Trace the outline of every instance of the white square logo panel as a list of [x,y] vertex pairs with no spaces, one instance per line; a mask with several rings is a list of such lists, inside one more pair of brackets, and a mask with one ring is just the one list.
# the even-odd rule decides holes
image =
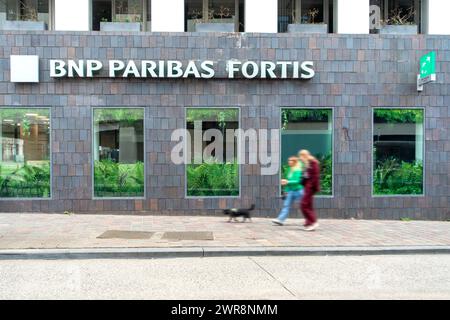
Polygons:
[[39,83],[39,57],[36,55],[10,55],[10,81],[14,83]]

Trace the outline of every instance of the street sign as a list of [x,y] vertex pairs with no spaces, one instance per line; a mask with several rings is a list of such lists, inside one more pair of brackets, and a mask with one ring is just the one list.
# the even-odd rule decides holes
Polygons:
[[433,51],[421,57],[420,62],[420,76],[421,78],[425,78],[430,76],[434,74],[435,76],[436,57],[436,53]]
[[420,74],[418,75],[417,82],[417,90],[419,91],[423,91],[423,85],[430,82],[435,81],[436,81],[436,52],[432,51],[421,57],[420,62]]

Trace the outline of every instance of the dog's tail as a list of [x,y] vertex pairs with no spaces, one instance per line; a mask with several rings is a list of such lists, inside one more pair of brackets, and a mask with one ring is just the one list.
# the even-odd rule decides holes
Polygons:
[[249,207],[249,211],[251,211],[255,209],[255,204],[252,204],[250,208]]

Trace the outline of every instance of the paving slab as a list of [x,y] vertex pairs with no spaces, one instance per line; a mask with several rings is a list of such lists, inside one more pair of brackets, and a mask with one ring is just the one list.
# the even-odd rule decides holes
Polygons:
[[135,231],[110,230],[107,230],[99,236],[96,238],[101,239],[130,239],[128,240],[135,239],[150,239],[154,233],[153,232]]

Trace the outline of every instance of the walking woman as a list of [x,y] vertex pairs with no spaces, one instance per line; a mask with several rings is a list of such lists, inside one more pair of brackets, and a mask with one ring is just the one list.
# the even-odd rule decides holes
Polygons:
[[317,217],[313,207],[314,195],[320,191],[320,172],[319,161],[313,156],[312,156],[308,150],[301,150],[299,153],[299,157],[300,161],[304,164],[304,174],[302,179],[302,183],[304,187],[303,195],[300,206],[302,212],[306,220],[304,226],[306,231],[314,231],[319,225],[317,221]]
[[292,204],[299,200],[302,196],[303,192],[303,187],[300,182],[302,174],[301,168],[298,157],[291,157],[288,159],[289,171],[285,179],[281,179],[281,185],[285,188],[286,196],[284,202],[283,207],[277,219],[272,220],[273,223],[277,225],[284,225],[285,221],[289,215],[290,207],[291,209]]

